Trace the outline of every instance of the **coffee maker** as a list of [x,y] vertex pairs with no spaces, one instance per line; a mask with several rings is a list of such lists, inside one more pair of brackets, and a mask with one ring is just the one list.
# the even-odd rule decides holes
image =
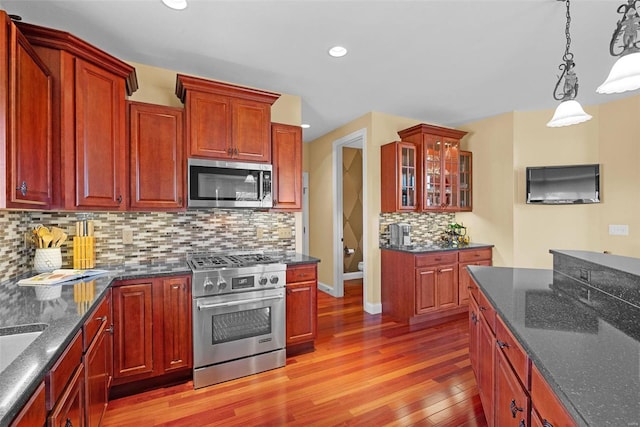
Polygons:
[[389,225],[390,235],[390,244],[393,246],[407,246],[411,245],[411,236],[410,238],[411,225],[406,223],[395,223]]

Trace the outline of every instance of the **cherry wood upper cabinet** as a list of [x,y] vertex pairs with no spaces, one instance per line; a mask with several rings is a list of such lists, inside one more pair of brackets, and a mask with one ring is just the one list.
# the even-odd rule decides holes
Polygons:
[[279,98],[280,94],[194,77],[177,74],[176,94],[185,105],[188,157],[193,157],[270,163],[271,159],[271,105]]
[[409,142],[404,142],[396,141],[381,146],[381,212],[398,212],[415,211],[419,209],[418,185],[420,176],[418,146]]
[[130,207],[133,209],[164,210],[162,211],[184,209],[184,178],[183,131],[183,109],[136,102],[129,102],[130,198]]
[[53,186],[54,190],[52,207],[68,209],[126,210],[128,196],[126,134],[126,114],[125,97],[137,90],[137,78],[133,67],[76,37],[66,32],[19,22],[18,27],[51,72],[53,79],[53,101],[52,106],[53,128],[53,164],[58,166],[53,172]]
[[302,129],[298,126],[272,123],[272,157],[273,173],[272,177],[273,193],[273,210],[281,210],[296,211],[302,209]]
[[420,210],[425,211],[461,211],[460,192],[460,140],[467,132],[425,124],[418,125],[399,131],[398,134],[403,141],[410,142],[420,147],[420,181],[418,186]]
[[0,162],[6,165],[6,192],[0,192],[0,208],[19,208],[46,209],[51,205],[53,187],[52,157],[52,84],[49,70],[14,23],[10,20],[4,11],[0,11],[0,48],[3,52],[0,58],[0,112],[2,119],[0,142],[5,148],[0,151]]

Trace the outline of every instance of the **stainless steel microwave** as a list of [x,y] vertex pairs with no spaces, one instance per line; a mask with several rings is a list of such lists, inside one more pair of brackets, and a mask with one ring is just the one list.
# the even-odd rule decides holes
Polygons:
[[248,208],[269,208],[273,207],[272,196],[272,164],[266,164],[226,161],[190,158],[188,162],[188,207]]

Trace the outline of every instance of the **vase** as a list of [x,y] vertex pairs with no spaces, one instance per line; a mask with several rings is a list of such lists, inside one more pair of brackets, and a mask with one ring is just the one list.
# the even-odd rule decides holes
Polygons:
[[54,248],[38,248],[35,250],[34,263],[34,269],[39,273],[50,272],[57,269],[61,268],[62,264],[61,248],[56,247]]

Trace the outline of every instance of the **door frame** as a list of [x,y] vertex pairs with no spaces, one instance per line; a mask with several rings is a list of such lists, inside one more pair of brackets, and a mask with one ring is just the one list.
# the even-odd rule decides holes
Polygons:
[[[366,147],[367,128],[363,128],[338,139],[333,142],[333,188],[334,200],[333,225],[333,247],[334,273],[333,288],[331,294],[335,297],[344,297],[344,250],[342,236],[343,238],[343,172],[342,174],[343,163],[342,148],[345,147],[357,148],[362,150],[363,196],[363,263],[367,255],[365,251],[368,246],[368,238],[366,230],[368,230],[367,211],[367,198],[366,165],[367,154]],[[363,274],[363,308],[366,307],[367,295],[367,283],[366,274]]]
[[309,254],[309,188],[309,176],[308,172],[303,172],[303,184],[302,207],[302,254]]

